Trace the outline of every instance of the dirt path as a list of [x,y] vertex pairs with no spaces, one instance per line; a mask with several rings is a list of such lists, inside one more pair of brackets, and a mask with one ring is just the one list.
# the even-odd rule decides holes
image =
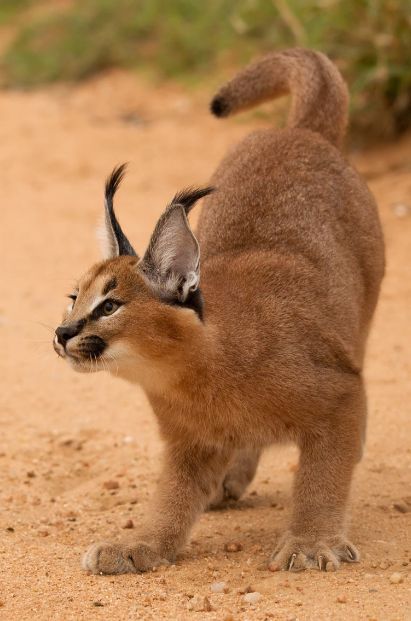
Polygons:
[[[1,376],[0,463],[0,618],[11,620],[177,619],[244,620],[377,619],[381,621],[411,619],[411,560],[410,515],[395,508],[411,508],[410,344],[411,340],[411,209],[411,137],[396,146],[356,156],[357,163],[366,173],[379,202],[387,241],[388,269],[380,304],[370,341],[367,370],[370,410],[367,452],[356,474],[352,505],[352,537],[362,550],[363,560],[358,566],[343,567],[338,573],[271,574],[258,569],[285,523],[290,503],[290,488],[297,457],[292,447],[268,450],[248,495],[234,509],[204,514],[184,555],[175,566],[147,575],[111,577],[88,576],[80,569],[80,556],[89,543],[131,532],[121,529],[130,518],[137,524],[143,514],[157,475],[160,447],[155,421],[140,390],[105,375],[83,376],[74,374],[51,350],[51,328],[56,325],[74,279],[100,256],[93,229],[102,211],[102,180],[116,162],[131,161],[130,172],[119,197],[119,212],[124,227],[138,249],[142,250],[158,214],[177,189],[193,183],[205,183],[225,149],[261,121],[241,120],[218,122],[208,116],[204,98],[193,100],[176,89],[148,89],[128,75],[115,73],[71,90],[62,88],[34,94],[0,93],[0,128],[2,295],[0,302]],[[187,606],[191,595],[209,595],[212,612],[191,612]],[[247,603],[238,590],[250,585],[263,595],[256,605]],[[238,540],[244,547],[239,553],[225,553],[224,543]],[[212,594],[210,584],[225,581],[229,593]],[[399,571],[401,583],[391,584],[389,576]],[[118,489],[105,489],[106,481],[118,482]]]

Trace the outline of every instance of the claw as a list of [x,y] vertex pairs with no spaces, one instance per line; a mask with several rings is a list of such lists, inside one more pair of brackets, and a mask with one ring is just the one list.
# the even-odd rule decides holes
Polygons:
[[295,553],[293,553],[290,560],[288,568],[289,571],[291,571],[294,565],[295,561],[297,557],[297,554]]
[[319,555],[318,558],[318,562],[319,570],[322,571],[325,569],[324,564],[324,557],[321,555]]
[[355,550],[354,550],[348,546],[346,547],[347,553],[347,554],[351,562],[357,562],[358,560],[358,556]]

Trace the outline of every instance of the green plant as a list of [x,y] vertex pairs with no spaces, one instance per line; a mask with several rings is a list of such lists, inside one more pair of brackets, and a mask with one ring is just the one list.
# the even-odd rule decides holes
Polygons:
[[[286,46],[303,45],[324,51],[338,63],[349,84],[352,97],[352,120],[357,127],[374,135],[394,135],[411,124],[411,65],[409,61],[411,18],[411,0],[210,0],[206,3],[188,0],[73,0],[64,11],[51,8],[20,28],[1,60],[3,81],[7,85],[27,87],[58,80],[78,80],[112,66],[137,67],[147,66],[164,77],[180,77],[195,76],[201,80],[213,73],[221,72],[223,67],[240,65],[256,55]],[[29,0],[16,0],[20,5],[28,4]],[[14,5],[16,1],[5,0],[5,5]]]

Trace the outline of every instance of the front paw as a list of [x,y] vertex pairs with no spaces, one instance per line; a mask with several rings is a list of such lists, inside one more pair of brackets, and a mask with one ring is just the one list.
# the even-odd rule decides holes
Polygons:
[[82,564],[83,568],[95,574],[112,574],[135,573],[148,571],[160,565],[169,565],[168,561],[162,558],[149,546],[144,543],[139,543],[135,545],[130,545],[103,543],[99,543],[91,546],[83,557]]
[[269,565],[270,569],[275,570],[301,571],[310,568],[317,568],[321,571],[335,571],[339,566],[341,561],[346,562],[358,562],[360,557],[359,553],[355,546],[344,537],[340,536],[328,537],[316,540],[308,537],[299,537],[295,536],[290,533],[286,533],[279,542],[274,552]]

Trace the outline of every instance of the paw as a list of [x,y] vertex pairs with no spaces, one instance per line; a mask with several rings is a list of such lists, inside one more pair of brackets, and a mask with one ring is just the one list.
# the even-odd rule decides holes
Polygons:
[[162,558],[151,548],[147,544],[141,543],[131,546],[121,544],[99,543],[91,546],[83,557],[82,564],[84,569],[90,571],[94,574],[118,574],[144,572],[152,569],[157,566],[169,564],[167,560]]
[[358,562],[360,557],[359,553],[355,546],[344,537],[340,536],[330,537],[315,541],[311,538],[299,537],[295,536],[290,533],[286,533],[279,542],[274,552],[269,564],[270,569],[276,570],[300,571],[310,568],[316,568],[322,571],[335,571],[339,566],[341,561],[346,562]]
[[240,499],[244,492],[247,485],[240,481],[232,477],[227,476],[224,480],[222,485],[218,492],[215,496],[212,501],[209,505],[209,509],[216,510],[221,508],[225,508],[230,501],[236,501]]

